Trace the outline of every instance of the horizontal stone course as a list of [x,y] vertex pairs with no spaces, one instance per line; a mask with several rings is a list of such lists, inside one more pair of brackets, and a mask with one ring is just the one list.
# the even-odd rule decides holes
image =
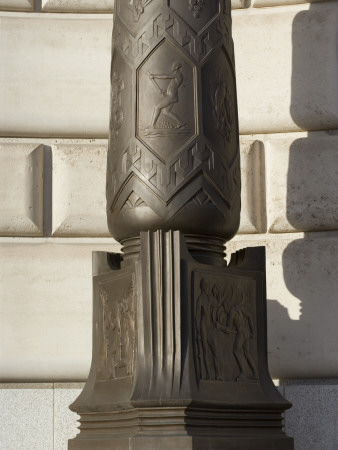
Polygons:
[[268,7],[281,6],[294,5],[306,3],[317,3],[323,1],[328,1],[326,0],[252,0],[252,2],[251,6],[259,8],[262,7]]
[[[107,137],[109,117],[109,81],[113,16],[108,14],[18,14],[2,12],[0,18],[1,40],[0,59],[7,62],[0,74],[0,95],[6,107],[0,111],[0,136]],[[233,11],[233,34],[235,46],[240,134],[285,132],[290,131],[334,129],[338,128],[338,85],[336,81],[337,65],[337,47],[336,34],[338,3],[333,1],[267,8],[254,8]]]
[[7,61],[0,72],[0,93],[1,103],[7,107],[0,109],[0,135],[7,136],[89,137],[108,136],[108,126],[110,89],[109,84],[111,41],[113,19],[110,15],[96,16],[25,14],[1,13],[0,18],[1,41],[0,52],[0,61]]
[[84,380],[88,374],[91,357],[92,301],[92,252],[97,250],[106,251],[117,251],[121,248],[111,240],[62,240],[48,239],[16,240],[3,238],[0,247],[1,313],[0,340],[1,344],[0,381],[29,381]]
[[[0,140],[0,187],[4,200],[0,222],[0,236],[34,236],[105,237],[109,236],[105,210],[106,201],[105,197],[107,140],[49,139],[15,139],[5,138]],[[326,132],[263,134],[240,136],[242,188],[242,207],[239,234],[283,233],[336,230],[338,217],[338,154],[336,150],[338,143],[338,130]]]
[[271,135],[266,137],[266,158],[268,221],[268,231],[275,233],[284,233],[298,231],[311,231],[338,230],[338,131],[325,133],[289,134]]
[[7,11],[33,11],[34,9],[35,0],[0,0],[0,10]]
[[[35,6],[35,10],[39,11],[41,7],[41,11],[51,13],[55,12],[70,13],[114,13],[114,8],[115,0],[41,0],[41,5],[37,1]],[[232,0],[231,5],[232,9],[244,9],[252,7],[282,6],[301,3],[324,1],[325,0]],[[34,0],[0,0],[0,10],[7,11],[33,11],[34,9]]]
[[[2,354],[0,370],[2,380],[84,380],[87,376],[91,358],[90,354],[92,321],[91,310],[91,254],[92,250],[117,251],[120,247],[107,239],[88,240],[78,239],[40,239],[28,240],[3,238],[0,244],[0,276],[4,295],[1,300],[2,322],[0,337],[2,343]],[[269,360],[271,373],[274,378],[336,377],[337,361],[336,357],[337,321],[336,295],[338,288],[335,268],[338,251],[338,232],[333,232],[322,233],[271,235],[248,235],[238,236],[227,245],[227,254],[248,246],[266,246],[267,260],[268,328]]]
[[115,0],[42,0],[41,4],[41,8],[42,12],[68,12],[91,13],[113,13]]
[[[36,196],[40,201],[38,210],[40,215],[40,228],[36,231],[36,235],[51,235],[57,237],[105,237],[110,236],[107,226],[105,189],[106,185],[107,140],[45,139],[38,139],[39,144],[33,144],[30,139],[6,139],[0,139],[0,159],[6,157],[14,167],[21,167],[25,162],[25,148],[31,149],[39,145],[39,153],[41,160],[45,159],[44,170],[41,164],[35,168],[35,172],[40,168],[41,183],[34,185],[37,190]],[[244,136],[241,141],[242,203],[240,233],[261,233],[266,231],[265,179],[264,164],[264,144],[253,136]],[[24,178],[20,176],[13,178],[10,171],[4,170],[3,178],[4,188],[4,194],[8,199],[8,204],[12,211],[8,218],[3,217],[3,225],[0,229],[0,235],[24,236],[32,234],[31,229],[31,222],[23,223],[21,228],[13,229],[14,225],[20,218],[19,202],[14,201],[13,196],[17,189],[20,194],[20,198],[30,198],[29,190],[31,185],[25,182]],[[45,202],[44,209],[42,202],[44,186],[45,192]],[[42,181],[42,172],[45,181],[43,186]],[[12,152],[14,148],[18,150]]]
[[[81,392],[84,385],[79,383],[56,383],[42,384],[0,384],[0,429],[1,449],[6,450],[20,449],[25,450],[33,448],[47,450],[67,450],[68,439],[73,437],[78,433],[77,415],[69,410],[69,406]],[[336,429],[336,407],[338,399],[338,379],[308,379],[306,380],[276,380],[277,385],[280,384],[279,391],[293,403],[293,407],[285,413],[285,424],[287,434],[295,438],[295,450],[336,450],[338,443]],[[20,435],[20,443],[16,440]]]
[[338,43],[336,37],[338,10],[338,2],[334,2],[304,4],[271,8],[252,8],[244,14],[240,11],[233,11],[233,36],[235,48],[240,134],[258,133],[269,133],[290,131],[332,129],[338,128],[338,85],[336,80]]

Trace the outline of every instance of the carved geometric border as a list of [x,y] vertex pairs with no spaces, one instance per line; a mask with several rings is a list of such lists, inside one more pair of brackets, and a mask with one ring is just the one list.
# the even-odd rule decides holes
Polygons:
[[120,49],[133,64],[138,63],[139,59],[145,55],[149,49],[153,49],[163,37],[169,37],[188,53],[196,61],[200,62],[214,49],[217,44],[224,43],[226,49],[230,52],[229,57],[233,63],[233,44],[231,38],[231,19],[226,15],[220,14],[219,18],[212,23],[205,31],[198,36],[188,28],[186,24],[175,15],[168,12],[167,15],[162,14],[149,21],[147,28],[139,35],[134,38],[121,21],[116,20],[115,27],[115,40],[114,45]]
[[114,175],[112,190],[113,205],[117,203],[120,195],[124,190],[130,179],[134,174],[158,199],[167,204],[193,180],[201,171],[208,182],[229,207],[240,188],[240,173],[238,156],[228,169],[220,157],[207,145],[203,141],[199,141],[192,147],[184,150],[177,159],[172,161],[169,165],[164,164],[144,147],[140,144],[133,147],[129,146],[124,152],[123,157],[117,159],[110,166],[110,173]]

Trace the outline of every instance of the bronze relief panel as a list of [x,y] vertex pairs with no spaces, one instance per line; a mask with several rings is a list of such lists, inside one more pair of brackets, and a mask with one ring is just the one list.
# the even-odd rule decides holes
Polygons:
[[133,276],[129,275],[114,281],[113,285],[100,286],[99,291],[99,305],[102,323],[101,334],[99,347],[100,361],[98,369],[99,378],[104,380],[120,378],[133,375],[135,340],[135,288]]
[[170,8],[182,18],[189,26],[197,34],[202,31],[205,27],[217,14],[219,10],[219,0],[170,0]]
[[257,333],[256,316],[255,281],[251,279],[242,280],[241,277],[208,275],[204,273],[195,272],[193,284],[193,306],[192,325],[195,338],[195,362],[197,379],[208,381],[249,382],[258,380],[256,339]]
[[161,1],[157,0],[116,0],[116,5],[117,15],[122,21],[129,32],[135,37],[144,27],[154,15],[161,5]]
[[202,96],[203,108],[203,119],[204,133],[218,153],[226,158],[228,165],[232,164],[239,150],[238,139],[238,128],[237,113],[236,90],[234,75],[228,56],[223,48],[219,48],[218,50],[214,51],[202,68],[202,83],[204,87]]
[[138,70],[137,77],[138,82],[137,135],[150,150],[164,162],[171,160],[180,150],[196,133],[195,76],[195,68],[188,58],[168,41],[163,41],[148,57]]
[[[113,56],[113,61],[111,73],[111,84],[110,125],[110,145],[112,149],[125,147],[131,137],[131,127],[132,123],[131,119],[132,111],[132,71],[128,64],[116,49]],[[114,151],[109,154],[114,157]]]

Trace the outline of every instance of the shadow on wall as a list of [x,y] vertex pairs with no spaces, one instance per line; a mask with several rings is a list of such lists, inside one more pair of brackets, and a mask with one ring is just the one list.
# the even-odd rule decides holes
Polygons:
[[[282,325],[279,330],[274,331],[275,353],[285,360],[286,352],[283,356],[283,344],[288,342],[286,351],[291,352],[285,367],[285,377],[290,377],[290,370],[293,377],[310,378],[337,377],[338,371],[336,342],[338,342],[337,322],[338,278],[337,262],[338,254],[338,153],[332,142],[338,143],[338,131],[321,131],[320,133],[309,132],[308,137],[295,140],[289,150],[289,162],[287,180],[287,197],[286,214],[289,228],[286,232],[294,231],[305,232],[304,239],[297,239],[285,247],[282,257],[283,272],[285,284],[289,292],[300,301],[299,315],[291,320],[285,308],[276,301],[268,301],[269,322]],[[309,4],[309,9],[299,12],[294,19],[292,31],[292,83],[290,112],[295,123],[302,129],[315,131],[338,128],[337,119],[332,113],[332,99],[336,100],[338,82],[337,75],[337,35],[332,35],[337,17],[329,17],[327,10],[329,3]],[[310,231],[322,233],[315,236]],[[283,373],[278,373],[279,377],[283,378]],[[333,136],[337,136],[334,142]]]

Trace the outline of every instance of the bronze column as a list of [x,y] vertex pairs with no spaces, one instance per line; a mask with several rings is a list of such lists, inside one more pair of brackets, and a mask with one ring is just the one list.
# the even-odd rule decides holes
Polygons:
[[263,248],[248,249],[233,256],[228,267],[224,259],[225,243],[237,232],[240,216],[240,187],[239,140],[230,0],[116,0],[113,37],[111,114],[107,174],[107,216],[111,233],[123,246],[123,255],[97,254],[94,272],[93,358],[89,379],[81,395],[71,407],[81,415],[80,435],[69,442],[69,450],[86,449],[177,449],[292,450],[294,441],[282,431],[282,414],[290,405],[272,384],[267,367],[266,328],[265,257]]

